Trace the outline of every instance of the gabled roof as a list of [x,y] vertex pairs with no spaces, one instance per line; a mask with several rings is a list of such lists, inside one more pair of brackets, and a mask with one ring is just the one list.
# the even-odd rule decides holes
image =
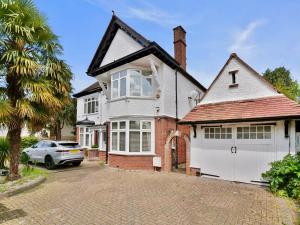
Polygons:
[[140,44],[142,45],[140,46],[147,47],[150,43],[150,42],[140,34],[133,29],[125,23],[115,15],[113,15],[106,31],[99,45],[95,54],[87,71],[89,75],[94,69],[99,68],[104,57],[108,49],[118,30],[119,29],[123,30],[125,32]]
[[[90,65],[88,69],[87,74],[91,76],[96,76],[117,67],[141,58],[148,55],[152,54],[156,56],[173,69],[177,70],[193,83],[198,87],[205,92],[206,88],[200,83],[196,79],[180,66],[178,62],[169,54],[161,47],[155,42],[151,42],[145,38],[140,34],[130,27],[117,17],[118,16],[113,15],[109,25],[102,39]],[[119,28],[123,30],[135,40],[144,47],[140,50],[107,64],[100,67],[100,65],[116,33]]]
[[232,59],[235,59],[243,65],[249,70],[259,79],[272,89],[277,92],[280,93],[277,89],[262,76],[254,69],[237,55],[236,53],[231,53],[228,59],[215,78],[211,84],[202,98],[203,99],[208,94],[212,87],[216,82],[221,75],[224,70],[228,64],[229,64]]
[[244,121],[246,122],[253,121],[274,120],[292,118],[300,118],[300,105],[283,95],[278,95],[276,96],[268,97],[235,101],[231,101],[198,105],[179,122],[181,124],[198,124],[217,123],[240,122]]
[[94,83],[88,87],[81,91],[73,95],[76,98],[88,95],[93,93],[100,92],[102,89],[99,84],[100,83],[96,82]]

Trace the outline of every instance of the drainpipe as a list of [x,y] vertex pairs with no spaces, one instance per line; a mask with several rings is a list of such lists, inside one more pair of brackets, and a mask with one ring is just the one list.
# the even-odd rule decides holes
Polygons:
[[105,159],[105,163],[108,164],[108,157],[109,143],[108,144],[109,138],[109,124],[110,123],[106,122],[106,146]]
[[[177,68],[175,71],[175,96],[176,100],[175,98],[176,110],[175,108],[176,112],[176,132],[178,128],[178,100],[178,81]],[[175,139],[176,143],[175,154],[175,168],[178,169],[178,138],[176,135]]]

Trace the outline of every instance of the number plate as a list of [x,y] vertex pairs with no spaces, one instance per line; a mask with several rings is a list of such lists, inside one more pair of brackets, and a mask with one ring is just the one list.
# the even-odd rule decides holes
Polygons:
[[80,151],[78,150],[70,150],[70,153],[72,154],[76,154]]

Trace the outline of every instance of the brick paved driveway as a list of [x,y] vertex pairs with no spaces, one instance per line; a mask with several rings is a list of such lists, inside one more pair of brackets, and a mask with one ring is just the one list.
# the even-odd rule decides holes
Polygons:
[[134,224],[138,225],[147,224],[166,224],[170,225],[177,224],[202,224],[206,225],[219,224],[237,225],[246,224],[292,224],[294,214],[290,210],[286,201],[273,197],[270,193],[259,187],[209,179],[194,177],[171,173],[171,174],[136,171],[126,171],[108,168],[99,169],[98,164],[94,162],[85,164],[77,169],[68,169],[63,172],[57,172],[51,173],[46,183],[32,190],[0,201],[0,224],[24,224],[28,225],[35,224],[79,224]]

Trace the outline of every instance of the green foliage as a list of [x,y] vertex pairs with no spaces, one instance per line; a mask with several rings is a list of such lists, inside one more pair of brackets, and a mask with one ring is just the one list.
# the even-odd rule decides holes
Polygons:
[[293,80],[291,76],[290,71],[288,70],[284,67],[278,67],[273,70],[267,69],[263,74],[264,78],[266,79],[277,88],[280,92],[284,94],[291,99],[297,101],[299,101],[300,93],[300,88],[299,84],[297,80]]
[[[40,127],[51,120],[56,113],[62,110],[65,105],[70,102],[70,98],[72,73],[69,66],[61,58],[63,50],[56,35],[52,31],[45,17],[37,8],[32,0],[0,0],[0,125],[5,125],[8,129],[9,142],[11,146],[18,146],[19,142],[19,138],[10,138],[20,132],[25,122],[32,128]],[[10,151],[14,157],[10,157],[11,161],[17,159],[16,154],[19,154],[20,150],[15,148]],[[14,162],[10,164],[12,171],[18,171],[18,162]],[[19,176],[15,172],[10,174],[11,179],[17,179]]]
[[32,178],[40,176],[45,176],[49,173],[46,170],[35,167],[33,167],[29,169],[28,169],[25,167],[24,167],[21,172],[21,175],[24,177],[30,177]]
[[289,154],[282,159],[282,160],[271,163],[271,169],[265,173],[262,174],[263,178],[264,178],[270,181],[270,188],[273,193],[277,193],[278,195],[283,196],[289,197],[300,200],[300,154],[298,153],[297,155],[293,156]]
[[28,170],[30,170],[30,165],[29,164],[30,158],[28,154],[24,152],[22,154],[21,152],[20,162],[27,167],[24,167]]
[[27,137],[23,137],[21,140],[21,150],[25,149],[26,148],[30,147],[38,142],[38,138],[37,138],[33,136],[29,136]]
[[97,144],[93,144],[92,147],[93,148],[98,148],[98,145]]
[[5,161],[8,159],[9,155],[9,143],[7,139],[2,137],[0,137],[0,169],[4,169],[5,167]]

